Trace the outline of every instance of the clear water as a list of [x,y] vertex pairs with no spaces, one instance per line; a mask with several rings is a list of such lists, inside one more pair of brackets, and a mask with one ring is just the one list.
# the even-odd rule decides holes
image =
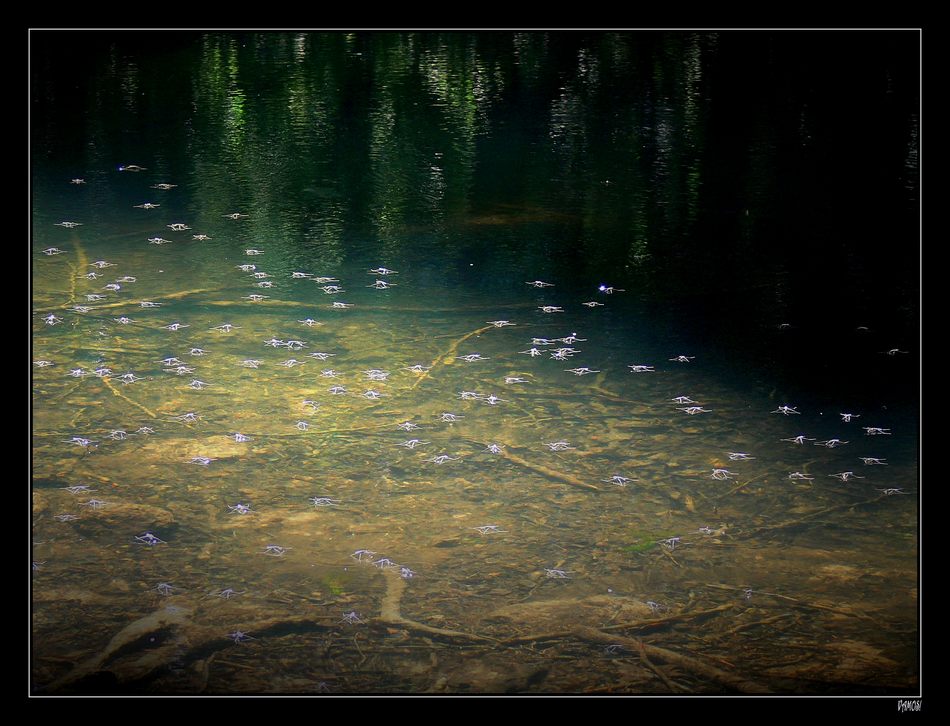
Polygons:
[[[837,107],[794,61],[796,45],[758,35],[194,35],[156,44],[149,36],[33,35],[32,434],[32,679],[35,693],[730,693],[759,687],[778,693],[914,693],[918,686],[917,248],[835,237],[869,229],[864,215],[840,221],[811,206],[831,194],[817,180],[863,178],[861,168],[837,169],[823,156]],[[903,185],[887,191],[881,227],[914,239],[915,157],[912,38],[870,34],[822,58],[836,72],[881,46],[891,87],[883,101],[891,114],[881,164],[904,175]],[[797,70],[780,90],[736,92],[738,61],[767,48],[773,60],[761,81]],[[62,76],[71,43],[88,46],[76,85]],[[730,180],[717,161],[741,146],[743,174]],[[879,200],[850,191],[839,202],[864,214]],[[693,659],[687,663],[638,652],[637,640]],[[750,113],[726,124],[725,103]]]

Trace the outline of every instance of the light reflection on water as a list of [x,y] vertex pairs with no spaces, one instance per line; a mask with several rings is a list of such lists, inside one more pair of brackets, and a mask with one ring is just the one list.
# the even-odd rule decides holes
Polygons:
[[[666,347],[662,331],[631,329],[629,316],[609,317],[623,293],[586,295],[604,306],[585,308],[577,295],[520,284],[493,300],[471,294],[456,282],[419,281],[401,259],[386,259],[395,287],[377,291],[365,265],[301,266],[274,248],[248,258],[241,242],[123,242],[50,226],[38,229],[34,252],[34,359],[55,362],[33,372],[34,591],[37,681],[70,687],[58,656],[84,661],[129,622],[171,602],[187,610],[187,632],[209,638],[211,649],[240,648],[243,668],[239,687],[186,675],[200,657],[181,642],[158,659],[171,673],[150,673],[160,690],[298,691],[301,682],[270,678],[267,643],[289,632],[330,642],[351,634],[386,673],[363,671],[356,655],[314,662],[280,640],[282,656],[301,659],[300,668],[341,691],[425,690],[434,675],[405,676],[376,627],[391,572],[371,564],[383,558],[409,570],[399,612],[420,624],[502,639],[539,630],[617,624],[599,597],[616,597],[616,607],[651,602],[641,620],[732,604],[746,617],[784,617],[796,627],[769,636],[821,651],[820,630],[831,627],[864,649],[860,664],[891,684],[909,658],[901,643],[915,623],[916,462],[908,422],[869,410],[845,424],[837,411],[771,414],[784,404],[756,388],[744,390],[704,365],[704,351]],[[554,667],[543,680],[504,685],[523,691],[596,690],[611,682],[611,661],[592,645],[567,647],[568,661],[596,661],[592,678],[582,683]],[[773,651],[764,666],[740,646],[713,637],[709,647],[740,667],[791,668]],[[502,685],[444,664],[446,690],[499,690]],[[136,277],[80,314],[68,309],[111,279]],[[346,292],[331,296],[293,271],[337,276]],[[833,448],[781,441],[803,433],[817,441],[837,438],[849,443]],[[114,264],[96,281],[79,277],[101,256]],[[256,264],[274,286],[263,290],[241,264]],[[213,238],[227,239],[236,221],[210,225]],[[117,661],[111,667],[128,679],[142,667]],[[268,347],[270,338],[301,341],[303,347]],[[161,362],[173,356],[190,370],[179,374]],[[231,644],[224,638],[238,630],[256,640]],[[556,347],[579,350],[562,361],[550,358]],[[887,428],[892,435],[867,436],[862,426]],[[148,531],[164,542],[151,546],[136,539]],[[372,550],[377,560],[355,561],[356,550]],[[55,243],[66,253],[47,257],[39,251]],[[863,465],[859,457],[885,458],[887,466]],[[51,327],[41,319],[51,310],[64,321]],[[517,652],[501,650],[491,657],[519,661]],[[539,667],[534,653],[523,666],[534,675]],[[63,488],[77,484],[94,490],[74,495]],[[256,291],[269,297],[259,304],[243,299]],[[371,368],[389,372],[385,380],[370,380]],[[118,378],[129,371],[142,379],[127,385]],[[408,420],[421,427],[408,433],[396,427]],[[68,442],[75,436],[95,442],[86,448]],[[565,308],[563,313],[542,313],[545,303]],[[360,622],[342,622],[345,612],[358,612]],[[107,378],[91,372],[102,365],[114,370]],[[139,308],[142,299],[162,303],[160,308]],[[163,582],[176,588],[164,596],[155,589]],[[632,364],[650,365],[653,371],[633,373]],[[331,309],[338,297],[354,307]]]

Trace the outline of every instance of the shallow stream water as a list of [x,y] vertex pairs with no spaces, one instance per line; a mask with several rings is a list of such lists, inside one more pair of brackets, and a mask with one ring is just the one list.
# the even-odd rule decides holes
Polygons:
[[[34,693],[288,694],[415,693],[651,693],[913,694],[918,687],[918,379],[915,40],[898,33],[820,40],[809,64],[797,63],[804,42],[761,34],[215,34],[172,36],[40,33],[33,36],[32,439],[32,680]],[[864,72],[850,89],[885,136],[874,165],[860,155],[867,129],[829,154],[843,120],[826,84],[855,66]],[[870,209],[878,210],[877,233],[904,236],[898,250],[871,234]],[[64,78],[66,58],[86,47],[73,81]]]

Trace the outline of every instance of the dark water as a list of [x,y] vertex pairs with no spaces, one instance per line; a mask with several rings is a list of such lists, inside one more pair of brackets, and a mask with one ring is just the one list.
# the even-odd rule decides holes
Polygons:
[[[777,693],[909,694],[917,691],[917,427],[919,415],[918,36],[914,33],[427,33],[223,34],[42,32],[31,35],[32,178],[33,687],[37,692],[260,693],[603,693],[734,692],[749,688],[694,667],[699,660]],[[638,639],[694,659],[692,666],[637,653]]]

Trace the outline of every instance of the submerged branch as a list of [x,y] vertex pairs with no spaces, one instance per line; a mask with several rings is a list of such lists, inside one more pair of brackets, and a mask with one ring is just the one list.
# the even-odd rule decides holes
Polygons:
[[404,617],[400,611],[400,602],[407,583],[395,570],[385,569],[383,573],[386,581],[386,591],[377,620],[380,624],[397,626],[428,635],[462,640],[484,642],[497,642],[494,638],[447,629],[433,627]]
[[644,643],[640,640],[639,647],[639,655],[644,664],[654,673],[658,676],[671,692],[686,691],[687,689],[673,682],[659,667],[652,663],[646,651]]

